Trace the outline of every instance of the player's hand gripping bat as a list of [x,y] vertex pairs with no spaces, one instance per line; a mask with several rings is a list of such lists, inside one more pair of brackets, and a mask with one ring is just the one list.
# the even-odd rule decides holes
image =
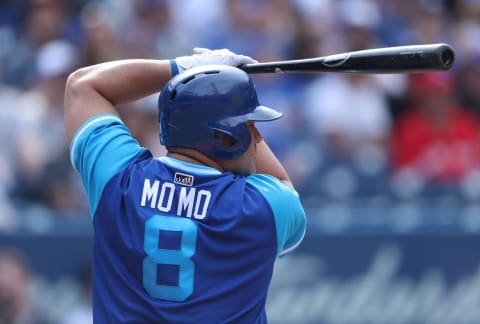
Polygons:
[[448,70],[452,67],[455,59],[455,54],[453,49],[449,44],[436,44],[416,45],[389,47],[355,51],[320,57],[305,59],[258,63],[245,64],[238,67],[248,73],[303,73],[326,72],[372,73],[409,73]]

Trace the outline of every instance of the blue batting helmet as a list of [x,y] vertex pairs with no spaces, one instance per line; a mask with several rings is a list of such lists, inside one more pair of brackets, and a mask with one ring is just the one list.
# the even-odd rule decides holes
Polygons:
[[[197,150],[210,157],[219,160],[227,160],[241,156],[248,148],[251,142],[251,135],[246,125],[246,121],[268,121],[280,118],[282,113],[259,104],[255,86],[249,75],[240,69],[228,66],[212,65],[193,68],[177,75],[168,82],[160,94],[158,103],[159,109],[160,139],[161,143],[166,146],[188,147]],[[227,146],[222,140],[222,136],[215,136],[215,132],[228,135],[234,139],[234,144]]]

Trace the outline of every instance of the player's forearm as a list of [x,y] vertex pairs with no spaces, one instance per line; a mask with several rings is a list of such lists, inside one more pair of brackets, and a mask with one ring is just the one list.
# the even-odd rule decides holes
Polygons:
[[281,163],[271,150],[266,142],[263,140],[256,145],[256,173],[268,174],[273,176],[285,183],[291,187],[293,186],[289,177],[285,169]]
[[123,60],[108,62],[88,67],[81,69],[73,74],[73,78],[78,82],[82,83],[86,87],[90,87],[115,106],[130,102],[161,91],[163,86],[171,77],[170,63],[166,60],[156,60],[134,59],[132,60]]
[[171,78],[171,69],[169,61],[165,60],[121,60],[104,63],[80,69],[71,74],[67,81],[65,95],[65,124],[67,139],[70,142],[76,130],[88,119],[98,114],[113,114],[118,115],[117,106],[126,103],[160,92],[165,83]]

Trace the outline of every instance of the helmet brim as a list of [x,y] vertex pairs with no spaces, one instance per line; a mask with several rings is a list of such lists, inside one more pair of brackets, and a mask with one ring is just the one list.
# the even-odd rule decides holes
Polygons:
[[246,120],[255,121],[269,121],[278,119],[282,117],[283,113],[280,112],[271,108],[261,105],[260,105],[250,113],[246,114],[246,115],[248,119]]
[[244,122],[251,121],[270,121],[278,119],[282,117],[283,113],[268,107],[262,105],[258,105],[254,110],[246,114],[235,116],[228,117],[221,120],[220,123],[230,126],[234,126]]

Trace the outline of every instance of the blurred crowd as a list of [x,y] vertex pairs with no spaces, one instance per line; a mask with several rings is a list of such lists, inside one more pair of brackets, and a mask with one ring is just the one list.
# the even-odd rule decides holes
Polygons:
[[[456,51],[456,63],[452,71],[408,75],[312,74],[254,75],[261,103],[285,112],[285,117],[273,124],[259,125],[266,139],[284,163],[300,193],[312,203],[319,199],[347,200],[365,197],[385,196],[394,199],[410,199],[447,193],[473,202],[480,199],[480,16],[480,1],[476,0],[214,0],[123,0],[1,0],[0,8],[0,230],[16,229],[20,217],[45,214],[66,218],[88,217],[85,195],[80,185],[80,179],[70,164],[63,126],[63,95],[66,76],[78,67],[124,58],[172,58],[191,53],[192,47],[224,48],[253,57],[260,61],[304,58],[378,47],[430,43],[450,43]],[[158,140],[156,97],[152,96],[121,108],[122,117],[140,143],[158,155],[165,153]]]
[[[265,138],[285,165],[304,200],[311,206],[327,201],[345,202],[380,198],[401,201],[447,196],[463,202],[478,204],[480,200],[480,0],[183,0],[0,0],[0,232],[16,233],[26,223],[44,229],[51,218],[69,222],[80,219],[88,220],[88,209],[80,178],[71,166],[63,125],[63,94],[67,75],[78,67],[124,58],[170,58],[190,54],[193,47],[224,48],[265,61],[306,58],[379,47],[431,43],[450,43],[456,51],[456,63],[451,71],[408,75],[310,74],[254,75],[261,103],[285,112],[285,117],[274,123],[258,124]],[[45,323],[29,301],[30,271],[26,260],[13,251],[0,252],[0,323]],[[158,140],[156,95],[120,108],[122,116],[136,138],[158,156],[165,153]],[[78,308],[67,323],[87,323],[91,313],[86,303]]]

